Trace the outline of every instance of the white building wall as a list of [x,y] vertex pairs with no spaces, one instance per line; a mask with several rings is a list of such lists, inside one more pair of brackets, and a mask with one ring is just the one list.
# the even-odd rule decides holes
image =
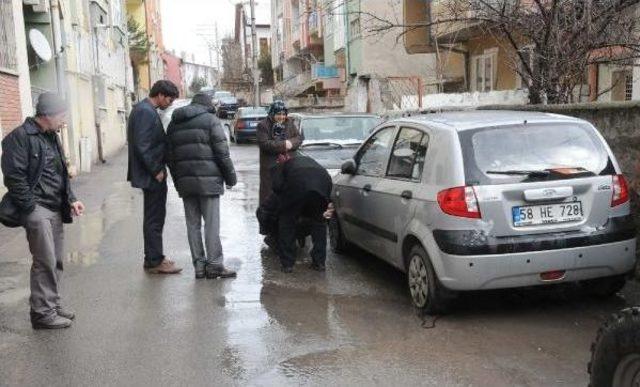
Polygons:
[[[18,61],[18,73],[22,75],[19,78],[19,84],[21,103],[21,107],[23,118],[25,118],[33,114],[33,108],[31,94],[31,84],[29,75],[29,69],[27,51],[26,33],[25,29],[23,11],[23,0],[13,0],[13,10],[16,44],[16,53]],[[0,129],[0,139],[2,136],[2,132]]]

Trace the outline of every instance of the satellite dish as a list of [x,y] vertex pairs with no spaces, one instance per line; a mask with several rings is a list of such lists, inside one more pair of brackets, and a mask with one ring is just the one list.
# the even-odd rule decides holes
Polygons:
[[31,46],[38,57],[45,62],[51,61],[52,57],[52,52],[51,47],[47,39],[43,33],[36,29],[30,29],[28,36]]

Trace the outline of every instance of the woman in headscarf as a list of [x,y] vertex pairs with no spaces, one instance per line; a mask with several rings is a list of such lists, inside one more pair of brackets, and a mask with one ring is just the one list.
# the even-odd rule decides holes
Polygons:
[[276,165],[278,158],[285,159],[297,150],[302,142],[302,137],[293,123],[287,116],[288,111],[283,101],[276,101],[271,104],[267,118],[260,122],[257,128],[257,139],[260,151],[260,184],[259,203],[261,206],[271,193],[272,189],[271,169]]

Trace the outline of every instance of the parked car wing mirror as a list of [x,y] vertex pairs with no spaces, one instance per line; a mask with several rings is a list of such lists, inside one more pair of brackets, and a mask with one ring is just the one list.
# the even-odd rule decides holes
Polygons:
[[356,164],[354,160],[353,159],[349,159],[342,164],[341,168],[341,172],[342,174],[355,175],[356,171]]

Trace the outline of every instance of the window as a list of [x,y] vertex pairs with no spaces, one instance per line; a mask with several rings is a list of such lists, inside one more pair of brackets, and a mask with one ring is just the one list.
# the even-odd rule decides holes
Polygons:
[[625,101],[629,101],[632,100],[633,82],[633,76],[630,72],[625,75]]
[[358,165],[357,174],[362,175],[379,177],[384,175],[387,158],[393,139],[393,135],[395,131],[395,127],[388,127],[380,130],[366,142],[359,152],[356,158]]
[[13,13],[13,5],[11,0],[0,0],[0,68],[3,68],[13,70],[17,70],[17,62]]
[[428,144],[428,136],[420,130],[409,128],[402,128],[397,138],[391,154],[387,176],[390,177],[408,179],[415,181],[420,181]]
[[483,55],[473,56],[471,60],[472,68],[471,67],[472,87],[472,91],[486,92],[494,90],[494,75],[496,71],[497,53],[497,49],[493,49],[491,50],[486,50]]

